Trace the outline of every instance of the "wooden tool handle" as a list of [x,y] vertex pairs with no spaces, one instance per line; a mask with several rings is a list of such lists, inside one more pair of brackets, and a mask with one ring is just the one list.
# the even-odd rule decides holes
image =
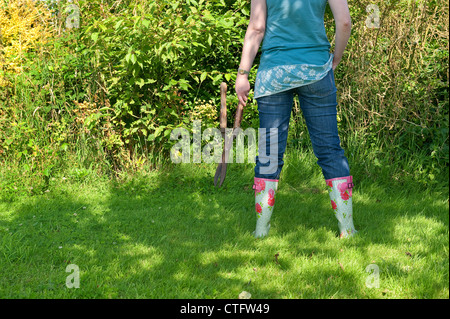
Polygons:
[[241,103],[239,103],[236,112],[235,116],[235,120],[234,127],[232,128],[236,128],[240,127],[242,119],[244,105]]
[[221,129],[225,129],[227,125],[227,117],[226,100],[227,84],[224,82],[222,82],[220,86],[221,98],[220,117],[220,127]]

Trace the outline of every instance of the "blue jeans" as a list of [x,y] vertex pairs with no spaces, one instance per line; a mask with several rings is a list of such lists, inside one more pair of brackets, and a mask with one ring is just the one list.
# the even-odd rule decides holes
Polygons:
[[[318,160],[317,164],[321,167],[324,178],[329,179],[340,177],[349,176],[350,174],[348,161],[340,144],[337,125],[337,100],[333,69],[324,78],[316,82],[286,91],[263,97],[257,99],[260,123],[259,154],[256,158],[255,177],[271,179],[279,179],[284,163],[283,159],[287,142],[289,123],[293,103],[294,93],[298,94],[301,109],[305,120],[312,144],[314,153]],[[261,129],[266,129],[267,135],[261,139]],[[273,169],[268,169],[272,163],[277,163]],[[270,153],[271,145],[276,154]]]

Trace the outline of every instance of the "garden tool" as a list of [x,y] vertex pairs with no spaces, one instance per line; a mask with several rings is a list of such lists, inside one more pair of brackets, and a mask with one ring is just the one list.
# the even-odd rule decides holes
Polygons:
[[224,140],[224,148],[223,148],[221,161],[217,167],[214,179],[214,185],[220,187],[223,183],[225,179],[226,175],[227,167],[227,163],[229,158],[230,150],[233,145],[234,138],[238,134],[242,118],[243,110],[244,107],[243,104],[239,103],[236,111],[234,124],[231,136],[226,136],[227,120],[226,97],[227,87],[226,83],[222,82],[220,86],[221,96],[220,121],[220,128],[223,140]]

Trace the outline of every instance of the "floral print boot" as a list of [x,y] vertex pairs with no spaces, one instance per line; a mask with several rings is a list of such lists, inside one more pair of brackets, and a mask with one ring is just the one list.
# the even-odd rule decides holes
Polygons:
[[331,201],[331,205],[335,215],[337,219],[340,232],[340,238],[352,237],[357,231],[353,225],[352,196],[352,191],[353,185],[352,176],[345,177],[341,177],[326,180],[328,190]]
[[277,190],[278,180],[271,179],[257,178],[255,176],[254,181],[253,189],[255,190],[255,206],[257,219],[256,228],[254,234],[256,238],[264,237],[268,234],[270,227],[270,220],[275,202],[275,194]]

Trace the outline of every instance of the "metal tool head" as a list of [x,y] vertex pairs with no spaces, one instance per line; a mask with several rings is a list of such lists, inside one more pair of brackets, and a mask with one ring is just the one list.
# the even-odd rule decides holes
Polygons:
[[[221,97],[220,118],[220,127],[223,139],[225,140],[225,132],[227,124],[227,115],[226,98],[227,86],[225,82],[222,82],[220,86]],[[224,145],[224,151],[223,149],[221,161],[217,167],[214,179],[214,184],[216,187],[219,181],[219,188],[221,186],[225,178],[226,172],[225,148]],[[220,178],[220,183],[219,180]]]

